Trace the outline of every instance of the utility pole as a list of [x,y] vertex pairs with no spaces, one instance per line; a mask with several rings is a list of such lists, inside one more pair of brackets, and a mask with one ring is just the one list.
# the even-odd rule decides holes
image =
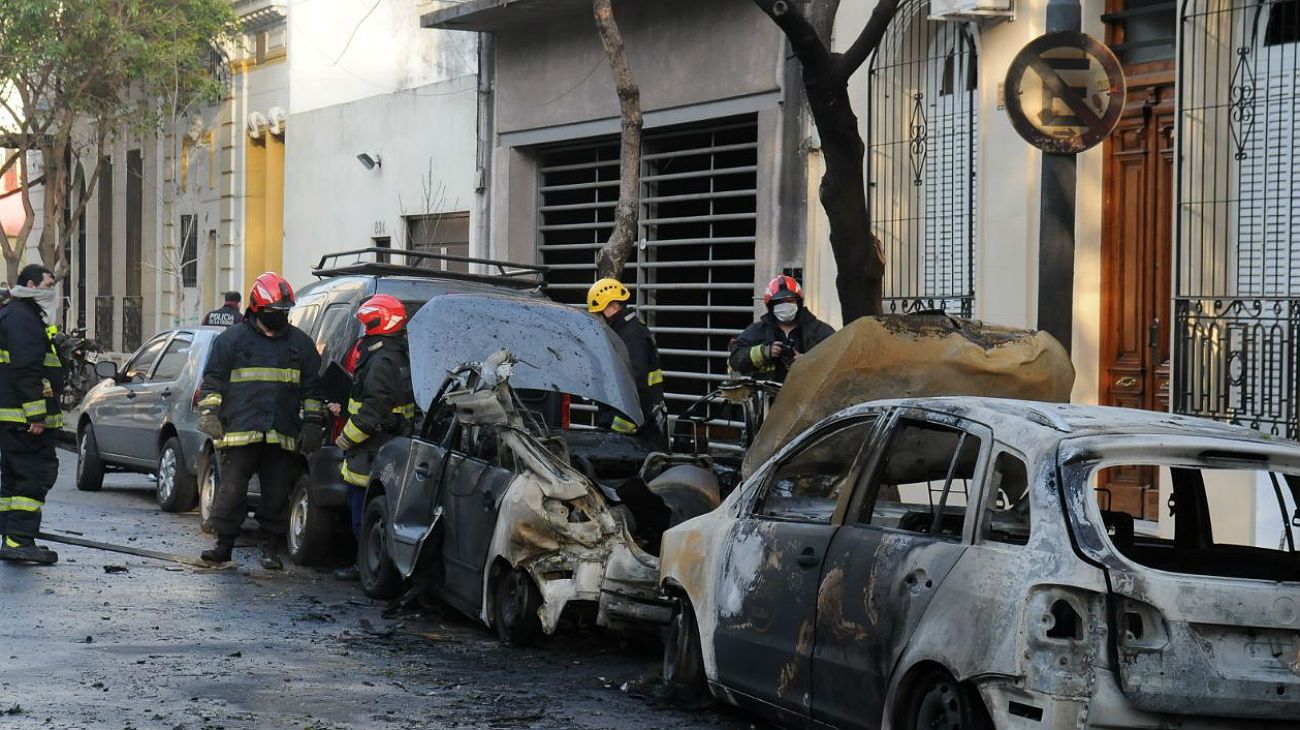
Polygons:
[[[1075,221],[1077,166],[1076,155],[1044,152],[1042,158],[1040,198],[1040,228],[1037,326],[1057,339],[1067,352],[1071,351],[1075,249]],[[1046,11],[1046,32],[1081,31],[1081,7],[1078,0],[1049,0]]]

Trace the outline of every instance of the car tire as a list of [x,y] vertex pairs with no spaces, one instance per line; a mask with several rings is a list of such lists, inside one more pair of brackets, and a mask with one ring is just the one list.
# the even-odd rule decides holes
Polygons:
[[96,492],[102,489],[105,469],[103,462],[100,457],[92,425],[88,423],[78,434],[78,440],[77,444],[78,454],[75,483],[78,490],[83,491]]
[[200,460],[201,475],[198,480],[198,508],[200,519],[200,528],[202,532],[212,534],[215,530],[211,523],[213,502],[215,498],[215,493],[220,480],[218,456],[214,451],[208,451]]
[[193,510],[199,500],[197,480],[187,469],[183,458],[179,439],[174,436],[167,439],[160,452],[156,471],[157,481],[156,499],[163,512],[180,513]]
[[386,539],[389,521],[388,505],[382,494],[368,502],[363,514],[361,529],[361,539],[356,552],[356,561],[362,588],[366,595],[372,598],[385,600],[395,598],[401,590],[402,578],[387,551]]
[[526,572],[513,568],[506,568],[498,575],[494,588],[493,615],[495,629],[500,640],[507,645],[525,645],[541,633],[541,621],[538,613],[541,603],[540,591]]
[[311,498],[310,481],[308,475],[304,474],[297,479],[291,496],[288,532],[286,542],[290,558],[296,565],[307,566],[326,564],[331,552],[331,537],[335,520],[328,511],[317,506]]
[[678,702],[695,703],[705,699],[707,691],[706,677],[703,663],[700,637],[693,607],[687,598],[679,595],[675,598],[672,618],[665,632],[662,674],[665,687],[670,697]]
[[972,691],[960,684],[946,671],[936,666],[925,670],[911,685],[911,690],[906,693],[901,725],[906,730],[929,730],[933,728],[944,730],[991,730],[992,725],[982,704]]

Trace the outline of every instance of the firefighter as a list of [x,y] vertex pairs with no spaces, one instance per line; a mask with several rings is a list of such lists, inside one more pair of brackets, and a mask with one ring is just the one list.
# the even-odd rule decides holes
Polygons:
[[213,310],[206,314],[203,321],[203,326],[214,326],[229,327],[243,322],[243,316],[240,312],[241,294],[236,291],[225,292],[223,306]]
[[[355,379],[347,404],[348,418],[334,444],[345,453],[340,475],[350,485],[348,502],[353,530],[358,546],[358,562],[335,571],[335,578],[345,581],[357,580],[362,541],[361,528],[372,463],[380,448],[393,437],[408,434],[415,415],[414,396],[411,383],[409,349],[406,336],[407,312],[401,301],[389,295],[381,294],[367,299],[358,310],[357,317],[364,329],[364,335],[356,349],[359,354],[354,371]],[[336,415],[341,413],[341,405],[330,403],[330,411]]]
[[764,297],[767,313],[743,331],[733,344],[729,358],[729,366],[738,373],[760,379],[773,380],[784,383],[790,367],[798,356],[807,352],[836,332],[834,328],[816,318],[804,305],[803,293],[799,284],[792,276],[780,275],[769,282]]
[[[661,448],[667,448],[666,422],[667,418],[663,392],[663,375],[657,346],[649,329],[641,322],[633,308],[625,304],[631,297],[629,290],[620,282],[612,278],[603,278],[591,286],[587,298],[589,313],[599,313],[626,346],[645,422],[644,435]],[[636,425],[607,408],[600,408],[597,415],[597,425],[618,432],[631,433],[637,431]]]
[[203,560],[213,563],[229,562],[236,537],[247,513],[246,500],[249,479],[256,472],[261,486],[261,498],[256,515],[263,538],[261,564],[270,571],[283,568],[278,549],[287,529],[288,505],[292,486],[300,468],[299,449],[308,453],[320,447],[324,433],[320,383],[320,357],[312,339],[287,321],[295,297],[289,283],[275,272],[259,275],[251,288],[249,307],[242,322],[227,329],[212,344],[201,387],[199,429],[213,438],[219,455],[220,477],[212,504],[212,523],[218,536],[215,547],[200,554]]
[[63,385],[62,365],[53,342],[59,300],[52,271],[35,263],[22,269],[16,285],[9,290],[10,302],[0,310],[0,536],[0,559],[45,564],[57,563],[57,553],[34,542],[40,528],[46,495],[55,482],[59,467],[53,439],[63,424],[58,395]]

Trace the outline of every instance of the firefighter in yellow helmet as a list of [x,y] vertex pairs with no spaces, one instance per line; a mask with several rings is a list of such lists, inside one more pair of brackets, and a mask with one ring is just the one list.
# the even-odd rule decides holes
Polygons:
[[[658,447],[667,448],[667,417],[663,392],[663,375],[657,346],[650,331],[638,318],[635,309],[626,303],[632,298],[629,289],[616,279],[605,278],[598,281],[588,290],[587,303],[589,312],[600,315],[626,346],[645,422],[643,433]],[[636,432],[636,426],[607,408],[601,408],[597,415],[597,425],[620,432]]]

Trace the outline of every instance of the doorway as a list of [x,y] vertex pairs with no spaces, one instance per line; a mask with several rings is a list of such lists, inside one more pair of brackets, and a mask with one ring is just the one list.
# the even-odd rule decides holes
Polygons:
[[[1102,293],[1102,329],[1099,395],[1101,404],[1160,411],[1169,410],[1170,376],[1174,178],[1175,72],[1176,4],[1149,0],[1108,0],[1104,20],[1107,24],[1107,42],[1121,60],[1129,86],[1120,123],[1104,146],[1103,180]],[[1158,519],[1159,491],[1154,469],[1132,467],[1107,471],[1107,482],[1099,491],[1105,509],[1126,512],[1139,519]]]

